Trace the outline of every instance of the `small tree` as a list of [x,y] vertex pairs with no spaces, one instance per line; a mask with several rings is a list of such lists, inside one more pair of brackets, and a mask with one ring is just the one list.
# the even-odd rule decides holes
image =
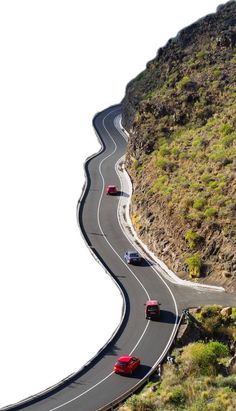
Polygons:
[[196,243],[199,237],[197,233],[192,230],[188,230],[185,235],[185,238],[188,243],[190,249],[192,249],[196,247]]
[[186,262],[188,266],[189,273],[191,278],[196,278],[200,277],[201,273],[201,259],[199,254],[194,254],[196,255],[191,256],[186,259]]

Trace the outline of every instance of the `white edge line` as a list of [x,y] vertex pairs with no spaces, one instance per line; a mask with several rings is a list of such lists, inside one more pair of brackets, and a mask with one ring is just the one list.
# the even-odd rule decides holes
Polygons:
[[[130,268],[130,267],[127,266],[123,260],[119,255],[105,236],[101,226],[99,214],[101,202],[104,192],[105,185],[104,178],[101,171],[101,168],[104,161],[115,153],[117,146],[115,142],[106,128],[104,122],[106,118],[107,117],[111,114],[118,109],[114,109],[105,116],[103,120],[103,125],[109,136],[113,142],[115,146],[114,150],[101,161],[99,165],[99,172],[102,179],[102,190],[98,205],[97,216],[98,223],[101,233],[102,233],[105,240],[113,251],[126,267],[132,274],[143,289],[146,294],[148,299],[150,298],[150,297],[146,289]],[[109,374],[101,380],[91,387],[77,396],[49,410],[50,411],[54,411],[59,409],[64,406],[69,404],[78,399],[90,391],[95,388],[107,379],[112,375],[115,373],[113,372]],[[140,338],[135,346],[132,350],[130,354],[135,350],[145,334],[148,327],[150,323],[150,321],[149,320]],[[101,148],[99,152],[98,153],[103,149]],[[116,282],[114,284],[118,285]]]

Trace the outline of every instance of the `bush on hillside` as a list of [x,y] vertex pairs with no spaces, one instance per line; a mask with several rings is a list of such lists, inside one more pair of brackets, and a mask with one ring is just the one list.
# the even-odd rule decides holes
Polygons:
[[180,360],[182,371],[187,375],[191,374],[196,375],[216,375],[218,371],[218,363],[220,359],[225,357],[229,354],[229,350],[227,346],[220,342],[216,341],[212,341],[206,344],[202,342],[192,343],[187,346],[186,347],[182,355]]
[[185,238],[188,243],[190,249],[192,249],[196,247],[196,244],[199,237],[197,233],[192,230],[188,230],[185,235]]
[[189,274],[191,278],[199,278],[201,274],[201,259],[199,255],[200,254],[196,254],[192,256],[191,256],[186,259],[187,267],[188,265]]

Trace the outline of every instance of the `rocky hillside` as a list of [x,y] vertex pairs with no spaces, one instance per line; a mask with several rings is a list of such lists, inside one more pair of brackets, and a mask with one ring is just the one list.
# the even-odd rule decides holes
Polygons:
[[126,162],[126,166],[133,182],[132,221],[141,239],[175,272],[182,278],[193,278],[197,281],[221,285],[232,291],[236,289],[236,129],[236,1],[230,1],[224,5],[218,7],[216,13],[207,16],[181,31],[163,47],[159,49],[155,58],[147,64],[146,69],[127,85],[126,94],[122,103],[122,112],[123,124],[130,134]]

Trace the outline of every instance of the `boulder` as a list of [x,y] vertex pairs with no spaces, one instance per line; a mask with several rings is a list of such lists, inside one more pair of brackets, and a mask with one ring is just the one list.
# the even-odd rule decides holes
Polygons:
[[224,307],[220,312],[221,316],[224,317],[229,317],[232,313],[232,307]]

